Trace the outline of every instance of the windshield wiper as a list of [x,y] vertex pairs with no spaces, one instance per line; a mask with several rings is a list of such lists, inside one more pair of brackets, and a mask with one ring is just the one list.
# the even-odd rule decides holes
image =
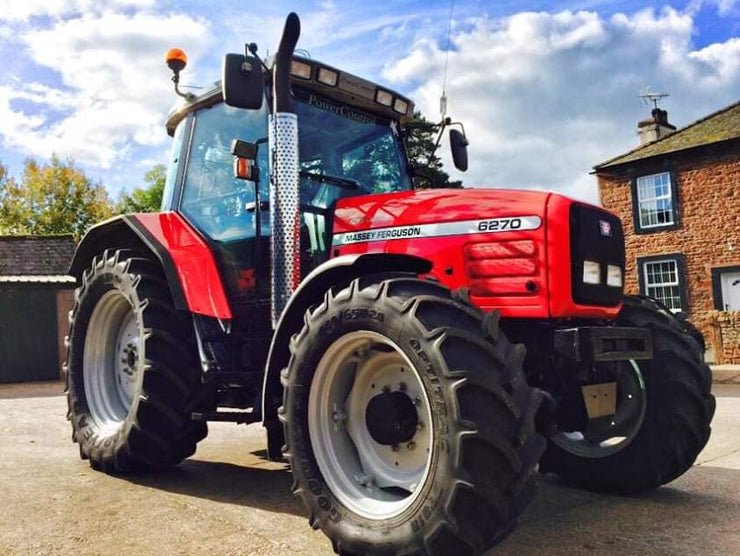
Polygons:
[[354,190],[361,189],[362,187],[360,183],[353,179],[325,174],[321,174],[305,171],[299,171],[300,178],[301,177],[322,183],[329,183],[341,187]]

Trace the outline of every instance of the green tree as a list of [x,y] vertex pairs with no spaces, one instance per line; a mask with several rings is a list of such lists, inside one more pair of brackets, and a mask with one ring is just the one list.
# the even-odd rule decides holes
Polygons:
[[[71,159],[64,162],[53,155],[49,164],[40,164],[31,158],[26,160],[22,178],[19,183],[6,177],[0,180],[0,233],[11,234],[57,234],[72,233],[78,240],[90,226],[112,215],[112,207],[110,199],[103,185],[93,181],[85,175],[83,171],[75,167]],[[3,168],[3,176],[7,172]]]
[[16,235],[25,231],[21,224],[24,218],[28,213],[28,209],[22,201],[22,197],[19,193],[19,188],[14,179],[9,176],[6,166],[0,164],[0,234],[5,235]]
[[136,188],[129,194],[125,191],[121,194],[115,210],[119,213],[154,212],[160,211],[166,178],[166,167],[162,164],[157,164],[145,174],[144,179],[147,185],[141,188]]
[[[439,131],[439,126],[426,119],[420,112],[416,111],[413,115],[411,121],[406,124],[405,140],[408,157],[411,163],[417,168],[430,177],[435,188],[462,188],[461,180],[450,181],[450,176],[444,171],[441,159],[433,150]],[[415,177],[416,187],[429,187],[428,181]]]

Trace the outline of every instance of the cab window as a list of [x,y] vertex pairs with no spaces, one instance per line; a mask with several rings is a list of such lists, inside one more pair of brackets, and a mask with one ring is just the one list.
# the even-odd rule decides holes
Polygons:
[[[238,179],[233,176],[233,157],[230,153],[230,146],[234,139],[254,142],[267,136],[267,122],[266,107],[259,111],[242,110],[219,103],[209,108],[200,110],[195,116],[195,127],[189,153],[188,162],[181,203],[181,210],[194,224],[212,239],[219,241],[227,241],[255,236],[255,186],[253,182]],[[262,150],[266,150],[266,145],[262,145]]]

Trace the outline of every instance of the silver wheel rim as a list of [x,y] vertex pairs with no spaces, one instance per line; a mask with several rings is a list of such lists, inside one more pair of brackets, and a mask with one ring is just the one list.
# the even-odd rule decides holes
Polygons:
[[624,367],[617,378],[618,396],[617,412],[610,421],[610,425],[615,427],[615,435],[599,442],[589,441],[582,431],[562,432],[552,437],[552,441],[561,448],[577,456],[594,459],[610,456],[624,449],[632,442],[639,432],[643,424],[646,408],[645,384],[640,368],[636,361],[631,360],[623,363]]
[[126,419],[134,402],[141,378],[140,365],[142,346],[138,323],[130,303],[121,292],[113,290],[105,293],[100,299],[94,309],[90,318],[86,335],[83,359],[83,380],[88,408],[92,417],[100,429],[102,436],[108,436],[114,433]]
[[[418,497],[428,476],[432,453],[432,422],[430,404],[420,375],[400,348],[386,336],[370,331],[357,331],[346,334],[332,343],[319,362],[309,391],[308,422],[311,443],[318,466],[329,488],[339,501],[350,510],[368,519],[379,520],[392,518],[407,509]],[[409,396],[417,411],[418,423],[414,437],[400,445],[385,445],[377,443],[370,434],[365,420],[367,405],[374,396],[387,391],[400,391]]]

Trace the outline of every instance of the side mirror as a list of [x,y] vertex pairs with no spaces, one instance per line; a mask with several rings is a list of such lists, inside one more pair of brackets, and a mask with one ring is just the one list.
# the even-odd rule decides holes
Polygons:
[[466,137],[459,131],[455,129],[451,129],[449,133],[449,137],[453,161],[456,168],[461,171],[466,171],[468,167],[468,156],[467,147],[469,143]]
[[264,94],[264,87],[261,64],[256,57],[234,54],[227,54],[224,59],[222,77],[222,96],[226,104],[233,107],[256,110],[261,108]]

